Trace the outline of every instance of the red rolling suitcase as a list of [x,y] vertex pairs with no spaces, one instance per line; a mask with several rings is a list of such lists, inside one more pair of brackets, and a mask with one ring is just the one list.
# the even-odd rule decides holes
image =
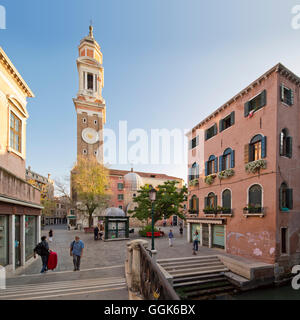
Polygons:
[[47,264],[48,270],[54,270],[56,268],[57,264],[57,253],[52,251],[51,251],[48,258],[48,266]]

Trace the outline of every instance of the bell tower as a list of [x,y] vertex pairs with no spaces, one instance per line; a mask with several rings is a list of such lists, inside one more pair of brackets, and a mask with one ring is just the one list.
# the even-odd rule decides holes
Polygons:
[[102,96],[102,90],[104,86],[104,69],[102,65],[103,57],[100,46],[94,38],[92,25],[89,28],[89,35],[82,39],[78,48],[79,50],[79,56],[77,60],[77,66],[79,78],[79,89],[76,98],[73,99],[77,116],[77,156],[96,157],[98,162],[102,164],[103,162],[103,127],[106,121],[106,107],[104,98]]

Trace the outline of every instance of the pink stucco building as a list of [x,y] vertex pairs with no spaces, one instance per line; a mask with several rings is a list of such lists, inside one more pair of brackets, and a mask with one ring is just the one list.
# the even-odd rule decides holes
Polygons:
[[300,263],[300,138],[300,108],[299,93],[300,79],[281,64],[277,64],[205,119],[200,122],[187,134],[189,141],[188,159],[189,173],[189,198],[188,241],[192,240],[193,233],[197,230],[200,234],[200,244],[204,246],[222,248],[228,253],[273,264],[277,263],[281,271],[287,271],[292,265]]

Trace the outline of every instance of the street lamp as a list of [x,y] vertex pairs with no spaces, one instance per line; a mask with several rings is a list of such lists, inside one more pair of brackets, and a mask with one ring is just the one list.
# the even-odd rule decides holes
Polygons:
[[152,243],[151,250],[153,251],[155,250],[154,243],[154,202],[156,199],[156,192],[157,192],[153,187],[149,192],[149,198],[152,204],[151,216],[152,218]]

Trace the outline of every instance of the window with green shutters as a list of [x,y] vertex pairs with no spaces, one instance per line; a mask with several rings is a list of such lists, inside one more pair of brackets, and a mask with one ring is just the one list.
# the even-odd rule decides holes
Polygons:
[[118,200],[123,200],[124,199],[124,195],[122,194],[118,194]]
[[246,118],[249,114],[251,110],[256,111],[265,106],[267,101],[267,95],[266,90],[263,90],[261,93],[245,103],[244,108],[244,115]]
[[199,210],[199,200],[196,195],[193,195],[189,201],[189,212],[193,214],[198,214]]
[[294,97],[293,90],[289,88],[288,88],[283,84],[281,84],[280,89],[280,97],[282,102],[290,106],[294,104]]
[[287,211],[287,209],[293,209],[293,189],[288,188],[287,184],[284,182],[283,182],[280,187],[279,192],[279,204],[280,210],[285,211]]
[[196,137],[189,141],[189,149],[193,149],[198,146],[199,142],[199,136],[196,136]]
[[226,129],[230,127],[234,124],[235,120],[235,112],[233,112],[235,111],[231,112],[231,114],[226,117],[225,118],[220,120],[219,123],[219,132],[221,132]]
[[123,190],[124,186],[123,183],[118,183],[118,190]]
[[215,124],[206,130],[205,131],[205,140],[207,140],[211,138],[217,134],[217,125],[215,122]]

